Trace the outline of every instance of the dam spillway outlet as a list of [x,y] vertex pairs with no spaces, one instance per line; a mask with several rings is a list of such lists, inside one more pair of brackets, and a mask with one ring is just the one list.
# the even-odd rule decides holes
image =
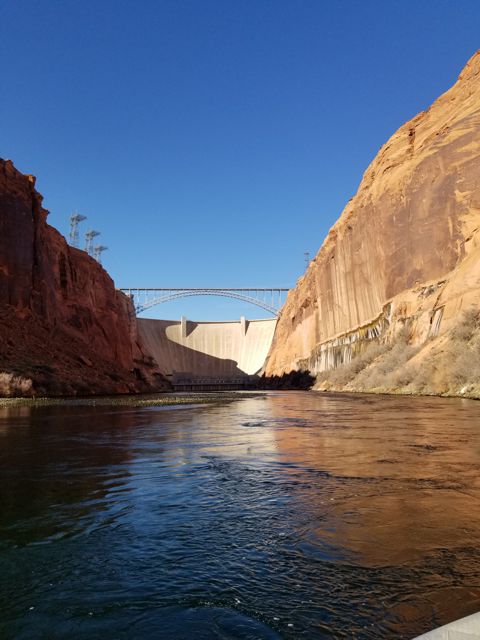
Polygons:
[[162,372],[172,383],[176,390],[195,390],[245,389],[252,386],[263,367],[271,346],[277,321],[277,317],[261,320],[247,320],[244,316],[237,321],[214,322],[194,321],[182,317],[179,321],[138,318],[139,336],[148,353],[156,360]]

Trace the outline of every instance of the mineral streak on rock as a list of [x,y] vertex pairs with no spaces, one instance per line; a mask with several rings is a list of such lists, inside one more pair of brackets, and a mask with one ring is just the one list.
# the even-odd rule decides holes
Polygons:
[[35,178],[19,173],[10,161],[0,160],[0,395],[65,395],[103,393],[120,393],[161,390],[168,386],[151,360],[145,357],[137,335],[135,314],[130,299],[116,289],[112,280],[104,269],[84,252],[69,246],[62,235],[46,223],[48,213],[42,206],[42,198],[35,188]]
[[266,367],[266,375],[279,375],[305,365],[317,373],[351,357],[353,346],[376,333],[394,333],[408,319],[413,341],[421,343],[429,336],[445,333],[461,310],[480,300],[480,50],[469,61],[453,87],[396,132],[381,149],[365,173],[357,193],[349,202],[304,275],[290,293],[281,314]]

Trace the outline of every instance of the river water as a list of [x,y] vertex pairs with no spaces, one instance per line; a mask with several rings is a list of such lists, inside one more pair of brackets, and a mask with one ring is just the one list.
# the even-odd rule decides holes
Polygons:
[[0,638],[17,640],[46,639],[252,639],[307,638],[409,639],[431,628],[480,609],[480,402],[456,399],[331,395],[309,392],[279,392],[244,398],[225,404],[163,408],[53,407],[0,409]]

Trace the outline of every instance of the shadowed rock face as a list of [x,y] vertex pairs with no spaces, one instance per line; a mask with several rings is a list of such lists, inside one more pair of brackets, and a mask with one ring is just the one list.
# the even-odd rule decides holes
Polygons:
[[48,212],[42,207],[42,197],[34,190],[35,178],[19,173],[10,161],[0,160],[0,395],[119,393],[159,390],[168,386],[153,364],[145,359],[137,334],[135,314],[130,300],[115,288],[112,280],[104,269],[84,252],[68,246],[64,238],[46,222]]
[[278,375],[307,364],[312,371],[319,371],[334,365],[334,358],[327,356],[331,345],[336,349],[361,339],[376,323],[393,332],[406,318],[411,320],[414,340],[421,343],[431,334],[446,331],[459,311],[480,300],[480,114],[480,51],[468,63],[454,86],[429,108],[401,127],[380,150],[364,176],[357,193],[349,202],[304,275],[290,293],[279,320],[266,368],[267,375]]

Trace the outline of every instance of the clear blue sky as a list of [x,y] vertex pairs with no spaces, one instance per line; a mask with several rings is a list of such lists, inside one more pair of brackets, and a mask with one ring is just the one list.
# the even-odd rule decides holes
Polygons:
[[[103,262],[119,286],[292,286],[304,269],[304,251],[315,252],[357,187],[362,175],[380,146],[402,123],[424,108],[453,83],[468,58],[480,47],[480,2],[476,0],[154,0],[4,0],[0,1],[1,97],[0,103],[1,157],[12,159],[21,171],[35,174],[53,225],[67,234],[69,215],[74,209],[88,216],[88,225],[102,231],[101,242],[109,246]],[[214,298],[197,298],[158,307],[151,316],[178,318],[182,313],[196,320],[264,316],[254,308]]]

